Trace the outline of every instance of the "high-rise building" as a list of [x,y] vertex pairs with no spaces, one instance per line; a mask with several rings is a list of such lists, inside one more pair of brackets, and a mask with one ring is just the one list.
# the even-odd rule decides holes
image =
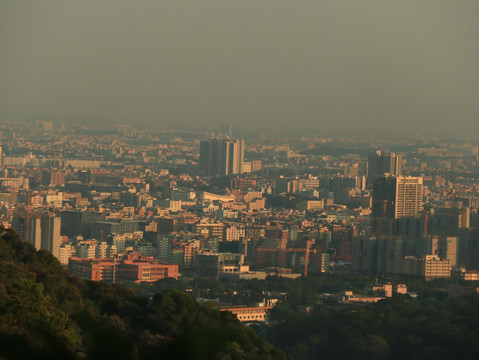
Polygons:
[[238,139],[234,140],[228,139],[220,139],[216,138],[200,142],[200,168],[203,173],[208,176],[221,176],[225,175],[238,174],[242,173],[244,158],[244,139]]
[[379,150],[375,152],[377,153],[370,154],[368,158],[368,185],[371,186],[374,184],[374,178],[378,176],[382,176],[386,174],[395,175],[402,175],[402,155],[394,153],[384,153]]
[[37,250],[41,250],[41,222],[39,217],[33,216],[29,218],[28,223],[28,229],[27,226],[27,219],[25,215],[20,213],[13,214],[12,227],[24,241],[31,243]]
[[65,173],[61,171],[52,171],[48,170],[50,171],[44,171],[42,174],[41,181],[42,185],[51,186],[64,186],[65,184]]
[[41,249],[50,251],[55,257],[59,258],[59,254],[61,239],[60,231],[61,227],[61,218],[54,215],[48,214],[44,214],[41,218]]
[[422,210],[423,180],[421,177],[383,175],[375,178],[372,196],[372,208],[373,230],[377,231],[380,230],[380,224],[385,226],[385,220],[406,217],[415,217],[419,216]]
[[61,224],[61,218],[54,215],[44,213],[46,214],[32,214],[28,220],[25,214],[14,214],[12,221],[12,226],[23,240],[31,243],[38,250],[49,250],[55,257],[60,258],[60,250],[61,236],[60,232]]
[[414,217],[419,216],[422,210],[423,182],[423,177],[400,176],[396,176],[396,193],[395,214],[395,218],[408,217]]
[[0,172],[3,172],[4,168],[4,157],[2,147],[0,144]]

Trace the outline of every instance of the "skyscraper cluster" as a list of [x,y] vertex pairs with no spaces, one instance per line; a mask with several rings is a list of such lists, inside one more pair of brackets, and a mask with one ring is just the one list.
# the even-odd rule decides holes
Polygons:
[[209,140],[200,142],[200,168],[203,173],[208,176],[222,176],[242,173],[244,160],[244,139],[237,139],[233,140],[228,138],[224,139],[215,138]]

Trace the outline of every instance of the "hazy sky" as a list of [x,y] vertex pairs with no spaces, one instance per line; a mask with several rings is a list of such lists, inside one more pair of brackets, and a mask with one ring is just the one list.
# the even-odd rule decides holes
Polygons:
[[251,128],[315,131],[348,129],[396,130],[458,132],[479,132],[479,0],[316,0],[312,1],[260,0],[151,0],[107,0],[46,1],[0,0],[0,118],[35,118],[84,122],[151,123],[195,128],[232,123]]

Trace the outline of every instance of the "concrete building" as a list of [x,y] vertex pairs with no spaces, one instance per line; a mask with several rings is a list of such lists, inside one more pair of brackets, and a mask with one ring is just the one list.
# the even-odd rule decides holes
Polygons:
[[394,153],[384,153],[378,149],[375,153],[369,154],[368,161],[368,178],[367,182],[371,187],[374,183],[375,177],[380,176],[387,174],[396,175],[402,175],[402,155]]
[[171,278],[178,279],[178,265],[174,265],[153,263],[145,258],[145,260],[137,259],[120,260],[118,265],[119,279],[120,280],[139,282],[152,282],[167,278]]
[[3,172],[4,170],[4,156],[2,147],[0,144],[0,172]]
[[47,194],[45,197],[45,204],[51,206],[59,208],[61,208],[63,204],[63,194],[64,193],[60,192],[56,194]]
[[172,265],[160,264],[151,258],[143,257],[129,256],[124,259],[87,259],[75,257],[70,258],[69,263],[69,273],[88,280],[112,283],[119,281],[150,282],[156,281],[168,277],[178,279],[178,265]]
[[69,274],[80,277],[87,280],[110,283],[115,283],[118,279],[118,273],[116,267],[116,260],[110,259],[87,259],[75,257],[70,257],[68,267]]
[[91,238],[92,223],[98,221],[103,221],[107,218],[105,213],[90,211],[86,212],[82,211],[71,210],[61,211],[61,224],[62,226],[61,233],[70,237],[73,237],[77,235],[81,235],[85,238]]
[[238,139],[234,140],[230,139],[221,139],[217,138],[200,142],[200,168],[203,173],[208,176],[221,176],[242,173],[243,169],[245,144],[243,139]]
[[174,236],[168,235],[164,235],[166,236],[160,236],[157,240],[157,255],[160,260],[168,262],[171,260],[171,255],[173,247],[173,242]]
[[225,240],[228,241],[239,241],[240,239],[245,237],[245,227],[231,224],[226,227],[225,234]]
[[431,280],[441,278],[450,278],[451,274],[451,268],[450,261],[445,259],[441,259],[436,255],[426,255],[425,257],[421,258],[410,256],[404,258],[403,274],[407,275],[420,276],[425,278],[425,280]]
[[12,222],[12,228],[14,228],[22,239],[29,242],[34,245],[37,250],[49,250],[56,258],[60,258],[60,252],[61,234],[60,236],[61,221],[60,217],[47,213],[42,214],[31,214],[27,224],[27,220],[25,214],[14,214]]
[[428,249],[427,253],[430,254],[439,256],[440,258],[449,260],[451,267],[455,267],[458,263],[458,249],[459,241],[458,237],[454,236],[433,236],[428,238]]
[[65,173],[62,171],[43,171],[42,174],[41,181],[42,185],[51,186],[64,186],[65,184]]
[[304,200],[306,201],[300,203],[299,206],[301,209],[311,211],[316,211],[323,210],[324,208],[324,199],[320,199],[322,200]]
[[91,234],[93,238],[100,240],[105,240],[115,234],[119,234],[132,233],[137,232],[139,228],[139,223],[137,220],[121,219],[118,221],[97,221],[92,223],[91,228]]
[[41,250],[41,218],[34,215],[28,221],[28,227],[27,224],[27,220],[25,215],[20,213],[13,214],[12,223],[12,227],[24,241],[31,243],[37,250]]
[[206,238],[210,238],[215,237],[220,241],[224,241],[225,237],[225,224],[221,223],[200,223],[196,225],[196,231],[198,235],[202,235]]
[[69,261],[69,259],[75,255],[76,254],[76,250],[74,246],[70,244],[62,244],[61,246],[60,244],[59,255],[59,260],[62,265],[68,265]]
[[119,194],[119,201],[122,206],[127,207],[132,207],[137,208],[140,206],[142,198],[141,194],[136,193],[136,192],[127,191]]
[[296,179],[282,178],[277,178],[275,182],[275,195],[278,195],[282,193],[294,193],[298,191],[298,180]]
[[450,260],[446,259],[441,259],[437,256],[433,255],[427,255],[424,259],[425,266],[424,267],[424,275],[426,280],[431,280],[439,278],[450,278],[451,272],[451,265]]
[[253,307],[251,306],[225,306],[220,308],[220,311],[228,311],[234,314],[240,322],[248,323],[246,322],[267,322],[270,320],[270,316],[269,312],[274,306],[274,302],[265,302]]
[[372,195],[372,224],[373,230],[377,233],[384,233],[387,229],[389,219],[394,219],[406,217],[419,217],[422,211],[423,181],[423,177],[418,177],[383,175],[375,178]]
[[215,254],[207,253],[202,254],[197,254],[195,258],[195,264],[198,274],[202,276],[212,277],[219,278],[220,273],[226,269],[232,267],[241,267],[244,263],[244,254],[223,253]]
[[76,247],[76,257],[83,258],[96,258],[97,250],[97,241],[95,240],[87,240],[85,241],[81,241]]

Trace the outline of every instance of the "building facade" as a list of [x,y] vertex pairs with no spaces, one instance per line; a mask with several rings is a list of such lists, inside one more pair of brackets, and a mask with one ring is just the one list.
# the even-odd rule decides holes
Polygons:
[[211,176],[224,176],[242,173],[244,160],[244,153],[245,147],[243,138],[234,140],[230,139],[221,139],[217,138],[200,142],[200,168],[204,175]]

